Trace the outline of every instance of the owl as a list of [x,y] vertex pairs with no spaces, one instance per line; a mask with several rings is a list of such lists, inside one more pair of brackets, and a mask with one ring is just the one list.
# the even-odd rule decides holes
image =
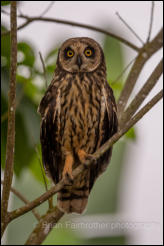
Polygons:
[[60,210],[66,213],[82,213],[86,207],[88,201],[88,197],[96,179],[105,171],[111,158],[112,148],[107,151],[98,159],[75,178],[72,177],[72,171],[78,166],[90,158],[94,152],[98,149],[110,138],[117,132],[117,124],[118,126],[115,98],[106,78],[106,68],[104,56],[102,49],[97,42],[90,38],[83,37],[81,38],[72,38],[65,41],[59,50],[58,55],[55,72],[52,81],[40,103],[38,110],[42,118],[41,123],[40,137],[41,143],[43,164],[46,172],[52,179],[55,184],[59,182],[62,178],[67,176],[72,181],[65,185],[63,189],[57,194],[57,204]]

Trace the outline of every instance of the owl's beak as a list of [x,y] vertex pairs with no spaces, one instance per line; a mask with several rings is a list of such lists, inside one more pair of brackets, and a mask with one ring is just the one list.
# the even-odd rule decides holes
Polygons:
[[79,67],[79,69],[82,64],[82,60],[80,55],[77,56],[77,61],[76,62]]

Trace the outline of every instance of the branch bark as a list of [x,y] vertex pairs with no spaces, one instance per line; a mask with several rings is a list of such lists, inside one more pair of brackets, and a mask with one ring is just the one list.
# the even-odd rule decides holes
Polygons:
[[122,128],[122,127],[125,123],[126,122],[133,116],[138,109],[149,93],[158,81],[163,71],[163,58],[158,64],[152,73],[149,77],[147,81],[135,97],[130,104],[124,113],[123,113],[121,118],[120,121],[119,127]]
[[[2,227],[0,228],[5,228],[8,222],[8,213],[7,211],[10,192],[12,181],[13,174],[14,160],[15,138],[15,112],[16,90],[16,80],[17,58],[17,29],[16,8],[16,1],[12,1],[11,4],[10,24],[11,28],[11,58],[10,77],[10,81],[8,101],[9,101],[8,106],[8,122],[7,139],[6,154],[6,158],[4,174],[4,182],[2,194],[2,207],[1,205]],[[3,235],[3,231],[2,229],[2,233]]]
[[34,230],[30,235],[25,244],[26,245],[40,245],[45,239],[49,233],[55,226],[56,224],[64,214],[64,213],[59,210],[57,206],[56,207],[52,209],[52,210],[42,217],[41,221],[39,222]]

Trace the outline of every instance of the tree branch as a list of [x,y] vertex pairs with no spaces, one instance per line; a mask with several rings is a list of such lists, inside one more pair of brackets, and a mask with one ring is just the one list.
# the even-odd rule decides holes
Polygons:
[[[11,191],[22,201],[26,204],[30,203],[29,202],[20,192],[15,189],[16,188],[11,187]],[[33,208],[32,212],[38,221],[39,219],[40,221],[40,216],[38,212],[34,209]],[[1,181],[1,184],[4,184],[4,181]]]
[[118,113],[119,119],[121,118],[121,114],[122,114],[134,87],[142,69],[147,60],[157,51],[162,47],[163,43],[163,29],[161,29],[152,41],[144,46],[143,47],[140,51],[134,63],[127,79],[124,87],[119,98],[118,103]]
[[117,78],[113,80],[115,81],[111,81],[110,84],[112,85],[118,82],[119,80],[127,70],[132,64],[136,59],[138,57],[134,57],[124,68],[120,74],[116,77]]
[[[13,174],[14,160],[15,138],[15,112],[16,90],[16,80],[17,58],[17,29],[16,8],[16,1],[12,1],[11,4],[10,27],[11,25],[11,57],[10,78],[9,93],[8,114],[8,124],[7,137],[6,156],[6,160],[4,174],[4,182],[2,194],[2,206],[1,210],[2,222],[2,228],[5,228],[8,222],[8,215],[7,211],[10,192],[12,181]],[[3,235],[3,230],[2,233]]]
[[[40,167],[42,175],[45,188],[46,191],[48,191],[48,188],[46,179],[44,170],[41,159],[39,153],[37,146],[36,144],[34,148],[35,148],[36,155],[37,153],[38,160]],[[49,207],[49,209],[53,208],[53,200],[51,196],[48,201]]]
[[133,30],[135,29],[132,29],[126,21],[122,18],[118,12],[116,12],[116,14],[118,17],[123,23],[133,34],[141,43],[143,46],[144,44],[143,40],[139,37],[139,35]]
[[51,1],[49,5],[47,7],[39,16],[42,17],[48,12],[54,3],[56,1]]
[[[163,90],[159,93],[148,103],[129,121],[125,124],[125,126],[121,129],[98,150],[93,154],[93,161],[98,158],[102,155],[116,142],[136,123],[142,118],[144,114],[145,114],[162,98],[163,94]],[[68,181],[65,177],[63,179],[49,190],[28,204],[11,212],[10,211],[9,218],[10,216],[10,221],[26,213],[32,209],[38,206],[42,203],[46,201],[47,199],[61,190]],[[91,165],[92,161],[88,161],[84,164],[86,165],[81,164],[73,171],[72,176],[73,174],[73,179],[83,171],[87,166]]]
[[[33,21],[31,20],[27,20],[26,22],[21,25],[17,28],[17,31],[25,27],[31,23]],[[10,34],[10,29],[9,31],[5,31],[1,32],[1,36],[5,36]]]
[[49,233],[55,226],[56,224],[64,214],[64,213],[59,210],[57,206],[54,208],[45,215],[43,216],[41,221],[38,223],[36,227],[30,235],[28,239],[25,244],[26,245],[40,245],[45,239]]
[[155,5],[154,1],[152,1],[151,6],[151,10],[150,19],[149,30],[147,40],[146,42],[148,43],[150,39],[151,35],[153,22],[154,10],[154,5]]
[[163,58],[156,67],[152,73],[149,77],[147,81],[135,97],[130,104],[126,110],[122,115],[121,119],[120,120],[120,128],[126,123],[137,110],[145,99],[146,97],[158,81],[163,71]]
[[46,73],[46,69],[45,65],[41,52],[39,52],[40,59],[42,64],[43,70],[43,75],[45,80],[46,86],[46,90],[48,86],[47,76]]
[[[83,28],[84,28],[98,32],[105,34],[112,37],[116,39],[133,49],[138,52],[140,49],[140,48],[136,46],[127,40],[117,35],[103,29],[98,27],[96,27],[89,25],[81,23],[79,23],[71,21],[58,19],[53,18],[39,17],[31,17],[24,15],[19,15],[18,17],[26,19],[26,22],[20,26],[19,26],[17,30],[19,30],[23,28],[31,23],[35,21],[39,21],[50,22],[67,25]],[[7,32],[2,32],[1,35],[6,35],[10,34],[10,31],[5,31]]]

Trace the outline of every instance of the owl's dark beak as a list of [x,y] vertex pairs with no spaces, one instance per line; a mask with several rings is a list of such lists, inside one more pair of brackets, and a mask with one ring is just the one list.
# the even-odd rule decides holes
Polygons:
[[76,62],[79,67],[80,68],[82,64],[82,60],[80,55],[77,56],[77,61]]

